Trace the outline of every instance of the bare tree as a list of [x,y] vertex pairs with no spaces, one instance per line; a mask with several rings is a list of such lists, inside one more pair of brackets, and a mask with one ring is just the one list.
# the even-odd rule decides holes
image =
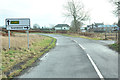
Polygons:
[[87,13],[89,12],[85,12],[84,7],[81,1],[80,0],[76,2],[76,0],[69,0],[65,6],[63,7],[65,7],[65,11],[67,11],[63,14],[67,17],[72,18],[72,23],[71,21],[72,25],[73,28],[72,28],[74,32],[78,32],[78,29],[80,29],[81,25],[84,21],[88,20],[88,18],[89,18]]
[[110,2],[114,5],[115,9],[114,11],[113,9],[113,13],[117,16],[119,15],[120,5],[120,0],[109,0],[109,2]]
[[75,28],[75,24],[74,19],[71,23],[71,27],[72,26],[70,29],[71,31],[76,32],[80,30],[80,27],[84,24],[80,21],[76,21],[77,28],[76,26]]

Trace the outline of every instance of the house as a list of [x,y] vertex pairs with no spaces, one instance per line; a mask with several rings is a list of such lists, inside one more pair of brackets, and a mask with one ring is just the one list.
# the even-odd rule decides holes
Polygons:
[[97,27],[100,25],[104,25],[104,23],[95,23],[93,24],[96,28]]
[[116,25],[105,25],[102,23],[95,23],[91,25],[87,25],[88,30],[86,31],[93,32],[113,32],[118,31],[118,28],[120,28]]
[[82,27],[80,28],[81,32],[86,32],[87,27]]
[[91,31],[96,32],[113,32],[118,31],[118,28],[120,28],[116,25],[98,25],[98,26],[90,29]]
[[55,26],[55,30],[69,30],[70,28],[71,27],[67,24],[58,24]]
[[112,32],[117,31],[119,27],[116,25],[100,25],[97,27],[96,28],[97,31],[106,32]]

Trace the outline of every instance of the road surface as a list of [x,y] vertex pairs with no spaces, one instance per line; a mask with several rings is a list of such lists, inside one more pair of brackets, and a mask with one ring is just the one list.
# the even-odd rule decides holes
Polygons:
[[66,37],[66,36],[50,34],[43,34],[41,35],[45,35],[53,37],[57,39],[56,47],[55,48],[51,50],[47,53],[41,58],[39,63],[37,66],[33,67],[27,72],[19,77],[20,78],[118,78],[118,53],[110,49],[105,45],[115,43],[112,41],[92,40],[80,38]]

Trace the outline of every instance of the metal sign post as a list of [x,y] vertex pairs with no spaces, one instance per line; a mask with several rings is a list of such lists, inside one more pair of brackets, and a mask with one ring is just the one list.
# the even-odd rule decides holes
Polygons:
[[7,18],[5,21],[6,28],[8,31],[9,45],[9,50],[10,48],[10,30],[26,30],[27,31],[27,35],[28,47],[29,50],[29,35],[30,23],[30,19],[28,18]]
[[29,48],[29,31],[27,29],[27,34],[28,46],[28,50]]
[[9,46],[9,50],[10,48],[10,30],[8,30],[8,34]]

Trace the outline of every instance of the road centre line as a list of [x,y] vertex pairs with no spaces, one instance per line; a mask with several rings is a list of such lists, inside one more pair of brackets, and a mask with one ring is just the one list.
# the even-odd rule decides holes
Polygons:
[[[93,66],[96,72],[97,72],[97,74],[101,80],[105,80],[99,69],[98,68],[94,62],[93,60],[88,53],[87,56]],[[76,40],[73,40],[74,42],[77,43],[83,50],[86,49],[80,44]],[[72,39],[71,39],[72,40]]]
[[77,44],[79,43],[75,40],[72,41],[76,42]]
[[85,49],[80,43],[79,46],[83,49]]
[[87,56],[92,64],[98,75],[101,80],[104,80],[104,78],[101,73],[100,71],[92,59],[88,53]]
[[84,47],[75,40],[72,40],[79,45],[82,49],[86,49]]

